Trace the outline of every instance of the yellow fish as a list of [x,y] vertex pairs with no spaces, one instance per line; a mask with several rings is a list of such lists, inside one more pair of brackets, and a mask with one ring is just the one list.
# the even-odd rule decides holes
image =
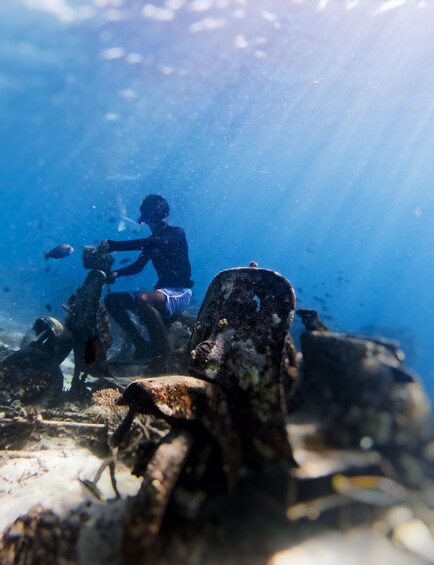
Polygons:
[[332,477],[332,486],[335,491],[352,499],[361,502],[378,506],[388,506],[396,503],[405,500],[407,496],[407,490],[401,485],[395,481],[386,477],[369,475],[348,477],[340,474],[337,474]]

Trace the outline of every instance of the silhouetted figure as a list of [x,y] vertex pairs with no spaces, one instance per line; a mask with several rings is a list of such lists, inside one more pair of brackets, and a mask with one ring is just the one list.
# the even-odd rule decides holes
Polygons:
[[[169,205],[163,196],[151,194],[145,198],[140,207],[141,215],[138,220],[139,225],[148,224],[152,234],[146,238],[129,241],[118,241],[106,240],[100,243],[100,249],[107,252],[126,251],[142,251],[138,259],[126,267],[110,273],[108,281],[111,285],[120,277],[136,274],[142,271],[146,264],[151,261],[159,277],[153,291],[119,292],[107,294],[105,298],[106,308],[114,319],[132,340],[135,347],[135,359],[152,359],[151,369],[164,371],[167,358],[171,351],[171,347],[167,337],[165,322],[182,313],[188,305],[191,299],[193,283],[191,279],[191,270],[185,233],[182,228],[168,225]],[[150,342],[144,339],[131,319],[129,312],[137,314],[140,320],[147,328]]]

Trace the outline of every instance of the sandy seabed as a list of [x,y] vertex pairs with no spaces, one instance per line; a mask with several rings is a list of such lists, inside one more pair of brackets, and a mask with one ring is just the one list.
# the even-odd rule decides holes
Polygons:
[[[18,449],[5,449],[0,452],[0,532],[4,532],[16,519],[38,504],[53,511],[62,519],[74,516],[80,520],[80,533],[77,549],[77,565],[121,565],[121,550],[123,526],[127,499],[137,493],[141,483],[122,462],[116,462],[116,481],[121,497],[116,499],[107,468],[97,486],[106,501],[101,503],[79,480],[92,480],[104,459],[73,437],[58,436],[52,429],[51,433],[36,434]],[[404,537],[407,543],[406,549],[379,532],[377,523],[334,529],[324,525],[319,521],[277,526],[273,536],[266,544],[270,550],[265,560],[253,554],[245,562],[236,550],[216,546],[203,549],[204,543],[197,539],[192,539],[192,547],[178,560],[180,564],[217,565],[223,557],[227,564],[272,565],[369,565],[373,563],[377,565],[420,565],[432,562],[421,549],[430,547],[431,540],[417,538],[421,533],[408,530]],[[9,348],[18,349],[26,329],[0,317],[0,342]],[[64,376],[64,388],[69,387],[73,369],[73,357],[68,357],[61,366]],[[246,538],[261,538],[261,532],[247,531]],[[416,552],[409,551],[414,544]],[[10,325],[6,331],[6,321]]]

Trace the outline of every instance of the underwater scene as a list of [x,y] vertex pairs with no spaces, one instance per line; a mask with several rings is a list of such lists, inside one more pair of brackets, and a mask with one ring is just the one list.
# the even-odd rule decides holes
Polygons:
[[434,304],[431,287],[434,257],[434,73],[434,2],[427,0],[22,0],[0,0],[0,160],[2,174],[0,232],[0,564],[258,564],[421,564],[434,562],[434,431],[431,406],[434,395]]

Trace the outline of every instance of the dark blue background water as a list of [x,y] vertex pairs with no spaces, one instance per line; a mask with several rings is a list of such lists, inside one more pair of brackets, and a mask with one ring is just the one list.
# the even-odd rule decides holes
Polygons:
[[[104,238],[118,239],[140,237],[136,225],[125,219],[125,231],[119,231],[120,215],[136,219],[141,199],[150,192],[163,193],[172,207],[171,224],[184,226],[189,239],[198,303],[217,271],[257,260],[261,266],[281,271],[297,289],[298,306],[317,308],[332,329],[401,338],[410,365],[420,372],[428,389],[434,393],[432,269],[434,254],[434,163],[434,104],[433,39],[434,3],[421,1],[293,0],[171,0],[148,3],[141,0],[2,0],[0,6],[0,160],[1,166],[0,313],[28,327],[51,303],[54,315],[63,318],[61,303],[82,282],[81,247]],[[78,249],[72,257],[52,262],[48,273],[42,252],[64,241]],[[156,278],[150,266],[143,274],[116,283],[116,289],[152,286]]]

